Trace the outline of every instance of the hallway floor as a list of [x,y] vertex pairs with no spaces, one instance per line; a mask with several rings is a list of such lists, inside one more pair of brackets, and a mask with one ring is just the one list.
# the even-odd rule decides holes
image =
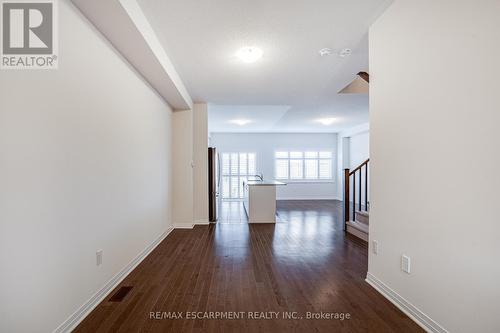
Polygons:
[[236,200],[231,201],[229,200],[221,200],[217,206],[218,210],[218,223],[248,223],[248,218],[246,214],[244,206],[242,201]]
[[[267,224],[224,223],[207,226],[197,226],[192,230],[175,230],[119,285],[133,287],[121,302],[109,302],[109,295],[77,328],[75,332],[326,332],[424,332],[421,328],[365,282],[367,263],[367,245],[343,233],[342,226],[342,203],[338,201],[278,201],[278,212],[288,223]],[[233,319],[187,319],[188,312],[199,312],[196,316],[219,316],[226,311],[232,313]],[[335,313],[331,319],[307,319],[307,313]],[[244,313],[238,318],[233,317],[240,312]],[[287,315],[295,319],[284,319]]]

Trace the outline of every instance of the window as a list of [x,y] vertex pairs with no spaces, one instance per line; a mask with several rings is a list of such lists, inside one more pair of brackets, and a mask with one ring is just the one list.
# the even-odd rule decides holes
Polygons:
[[332,180],[332,152],[324,151],[308,151],[304,152],[296,151],[284,152],[286,151],[275,152],[275,176],[277,179],[298,180]]
[[256,159],[254,153],[238,152],[234,153],[222,153],[222,164],[221,168],[222,184],[222,199],[240,199],[244,197],[244,191],[243,182],[247,180],[248,176],[252,176],[256,174]]

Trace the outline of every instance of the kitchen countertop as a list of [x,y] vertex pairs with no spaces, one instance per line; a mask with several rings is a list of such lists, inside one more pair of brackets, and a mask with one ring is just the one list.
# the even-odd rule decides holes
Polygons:
[[250,180],[245,183],[249,186],[277,186],[286,185],[286,183],[281,182],[274,180],[262,180],[264,181],[258,180]]

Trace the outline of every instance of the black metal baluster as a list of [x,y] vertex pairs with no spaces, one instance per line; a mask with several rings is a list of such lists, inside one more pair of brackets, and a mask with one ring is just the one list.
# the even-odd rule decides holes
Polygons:
[[368,211],[368,162],[365,166],[365,210]]
[[360,168],[359,173],[359,196],[358,210],[361,211],[362,209],[362,190],[361,192],[362,186],[362,172]]
[[350,221],[350,173],[349,169],[344,169],[344,230],[346,230],[347,226],[346,227],[346,222]]
[[355,219],[356,201],[355,203],[356,195],[356,169],[353,174],[353,200],[352,221],[356,220]]

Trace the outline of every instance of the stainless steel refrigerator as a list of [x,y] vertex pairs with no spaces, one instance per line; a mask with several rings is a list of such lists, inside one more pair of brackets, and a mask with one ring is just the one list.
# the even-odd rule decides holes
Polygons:
[[209,184],[208,188],[209,202],[209,222],[216,222],[218,217],[217,204],[219,193],[219,165],[218,155],[215,147],[208,147],[208,180]]

